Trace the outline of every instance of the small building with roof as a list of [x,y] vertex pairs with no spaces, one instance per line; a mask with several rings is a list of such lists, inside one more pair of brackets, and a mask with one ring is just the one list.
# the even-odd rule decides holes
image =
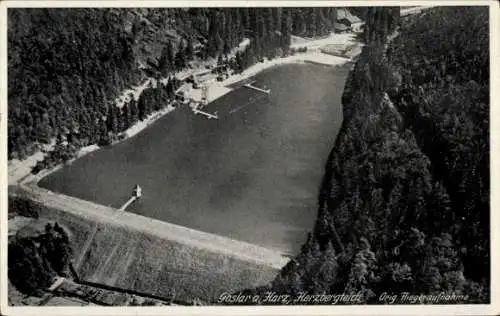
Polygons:
[[349,27],[351,27],[353,24],[362,23],[362,20],[356,16],[351,13],[348,9],[344,8],[341,8],[337,9],[337,23],[340,23],[345,25]]

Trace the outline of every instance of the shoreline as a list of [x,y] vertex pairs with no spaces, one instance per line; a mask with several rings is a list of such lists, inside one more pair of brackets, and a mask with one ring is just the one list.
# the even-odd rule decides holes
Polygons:
[[[37,174],[32,174],[31,171],[27,174],[23,176],[17,181],[13,183],[9,183],[9,185],[24,184],[32,184],[37,185],[40,180],[45,177],[67,165],[72,164],[76,160],[88,154],[100,149],[102,147],[95,144],[93,144],[80,148],[75,157],[63,163],[58,164],[51,168],[42,170]],[[161,110],[151,114],[142,121],[139,121],[120,134],[125,136],[122,140],[116,141],[108,146],[112,146],[135,136],[165,115],[176,109],[170,105]]]
[[[346,49],[351,47],[359,48],[363,45],[356,41],[354,33],[345,33],[343,34],[332,34],[328,37],[315,40],[310,40],[297,44],[293,44],[289,47],[308,47],[307,52],[277,58],[270,60],[265,58],[263,62],[259,62],[249,67],[239,74],[234,74],[222,81],[213,81],[208,85],[210,93],[209,103],[235,90],[229,86],[250,78],[267,69],[280,65],[299,63],[311,62],[328,66],[340,66],[348,62],[352,61],[355,56],[347,57],[342,57],[335,55],[322,52],[321,48],[325,46],[334,44],[341,45]],[[8,162],[8,185],[16,185],[29,183],[36,184],[44,177],[58,170],[67,164],[71,164],[75,160],[101,148],[97,145],[93,144],[84,147],[79,150],[76,157],[66,162],[57,165],[52,168],[43,170],[36,174],[31,174],[31,168],[36,165],[37,161],[43,159],[45,155],[41,150],[22,160],[14,159]],[[112,146],[119,142],[124,141],[136,135],[165,115],[176,109],[170,104],[164,108],[151,114],[145,119],[136,123],[120,134],[125,137],[109,146]],[[120,108],[128,99],[128,97],[131,93],[135,99],[138,99],[143,90],[150,84],[157,85],[157,81],[149,77],[146,81],[139,85],[124,91],[115,100],[115,105]],[[192,89],[187,92],[186,96],[195,100],[201,100],[201,89]],[[49,150],[51,145],[45,145]]]

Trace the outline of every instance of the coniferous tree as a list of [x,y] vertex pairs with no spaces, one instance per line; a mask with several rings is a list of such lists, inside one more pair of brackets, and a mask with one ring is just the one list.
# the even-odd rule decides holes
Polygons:
[[191,37],[189,37],[187,41],[187,43],[185,51],[185,55],[187,60],[192,60],[194,56],[194,50],[193,43]]
[[138,121],[139,119],[139,117],[137,105],[137,101],[133,98],[132,98],[128,105],[129,109],[130,117],[130,121],[132,124]]
[[162,50],[160,58],[158,67],[160,72],[163,76],[166,76],[173,68],[173,47],[170,41]]
[[122,107],[122,113],[121,117],[122,117],[120,130],[123,131],[124,131],[130,127],[132,122],[131,123],[130,115],[129,102]]
[[177,71],[181,70],[186,67],[186,55],[184,43],[181,39],[176,55],[175,56],[175,67]]
[[283,46],[285,50],[288,50],[288,48],[290,44],[292,29],[292,21],[291,10],[288,8],[284,8],[284,18],[282,19],[281,30],[281,46]]

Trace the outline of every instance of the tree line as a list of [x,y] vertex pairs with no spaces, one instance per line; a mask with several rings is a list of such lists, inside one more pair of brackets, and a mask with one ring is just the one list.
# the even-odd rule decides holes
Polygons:
[[[222,57],[234,71],[241,71],[265,57],[281,56],[288,51],[292,34],[304,36],[320,36],[332,31],[336,21],[336,9],[329,8],[212,8],[70,9],[23,9],[8,9],[8,96],[9,100],[8,131],[8,158],[22,158],[38,149],[40,144],[50,143],[54,139],[71,138],[75,148],[98,143],[107,143],[119,131],[135,122],[135,117],[144,118],[133,105],[120,110],[113,108],[113,101],[123,90],[149,78],[167,78],[190,66],[190,61]],[[250,45],[233,56],[231,52],[245,38],[250,38]],[[163,99],[165,87],[160,87],[156,93]],[[139,104],[144,110],[153,105]]]
[[325,168],[325,174],[319,197],[318,217],[314,229],[299,254],[286,265],[270,286],[248,291],[255,293],[270,291],[295,295],[302,292],[313,294],[334,293],[361,293],[365,304],[384,304],[379,299],[381,293],[455,294],[454,298],[439,303],[486,303],[490,302],[489,201],[489,102],[488,8],[443,7],[430,10],[422,17],[407,18],[398,25],[400,35],[388,44],[379,37],[390,34],[385,27],[380,27],[379,35],[366,36],[367,43],[354,69],[349,76],[343,96],[344,122]]

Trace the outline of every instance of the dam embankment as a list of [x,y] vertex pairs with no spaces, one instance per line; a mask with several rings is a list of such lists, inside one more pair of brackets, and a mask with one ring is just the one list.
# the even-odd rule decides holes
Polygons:
[[21,215],[56,222],[68,232],[73,252],[73,264],[81,279],[166,297],[181,297],[187,300],[196,298],[207,301],[214,301],[222,293],[265,284],[272,280],[287,260],[278,253],[258,246],[160,221],[135,214],[129,213],[76,198],[59,194],[34,186],[17,186],[9,189],[9,211]]

